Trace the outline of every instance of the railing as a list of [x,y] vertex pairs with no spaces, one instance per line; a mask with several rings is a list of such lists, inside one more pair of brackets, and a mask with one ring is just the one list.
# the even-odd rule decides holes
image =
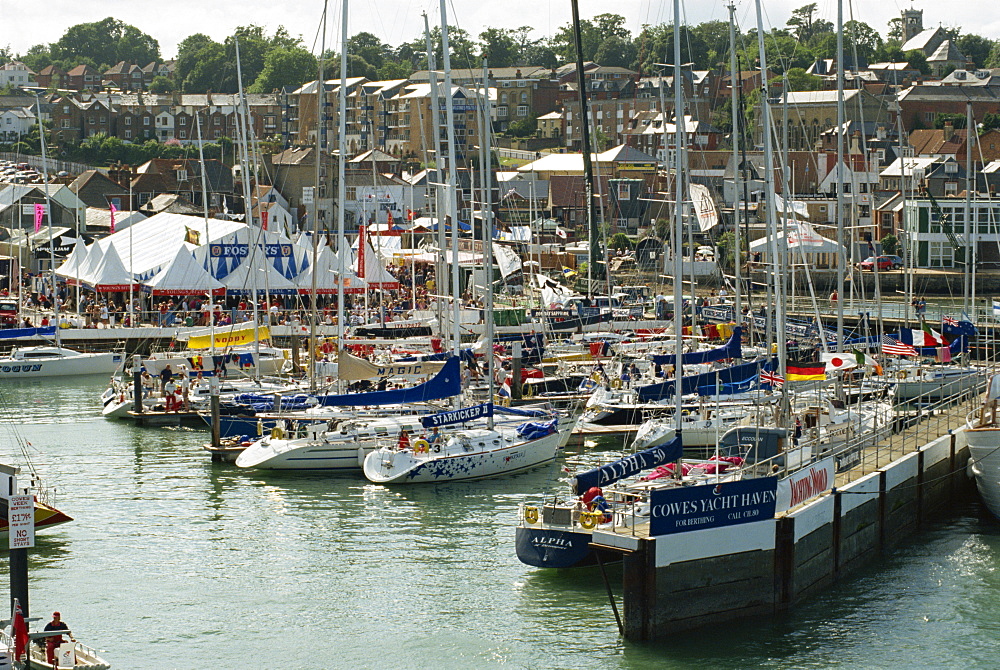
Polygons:
[[[60,171],[65,171],[71,174],[80,174],[89,170],[96,170],[97,168],[89,165],[47,158],[44,164],[50,174],[54,174]],[[42,169],[43,165],[42,157],[9,152],[0,152],[0,159],[20,163],[26,163],[38,169]]]

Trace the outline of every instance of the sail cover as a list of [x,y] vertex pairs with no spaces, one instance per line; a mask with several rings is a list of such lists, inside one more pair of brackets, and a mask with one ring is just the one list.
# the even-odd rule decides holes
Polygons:
[[461,378],[458,358],[454,357],[449,359],[435,377],[422,384],[410,388],[372,392],[319,396],[318,400],[322,406],[352,406],[405,404],[443,399],[461,394]]
[[[722,384],[739,382],[758,374],[761,366],[767,363],[766,358],[756,361],[742,364],[716,371],[682,377],[682,394],[697,393],[699,387],[718,383]],[[673,397],[675,380],[671,379],[661,383],[640,387],[637,392],[640,403],[664,399]],[[776,369],[777,362],[775,363],[772,369]]]
[[[733,358],[742,358],[741,339],[742,326],[735,326],[730,338],[724,346],[709,350],[692,352],[682,354],[682,363],[686,365],[704,363]],[[676,356],[672,354],[657,354],[652,356],[653,362],[660,365],[666,365],[673,364],[676,360]]]
[[682,438],[676,437],[666,444],[650,448],[628,456],[606,465],[585,472],[575,477],[575,489],[576,495],[581,495],[592,487],[599,487],[608,485],[642,471],[654,468],[680,459],[683,451]]

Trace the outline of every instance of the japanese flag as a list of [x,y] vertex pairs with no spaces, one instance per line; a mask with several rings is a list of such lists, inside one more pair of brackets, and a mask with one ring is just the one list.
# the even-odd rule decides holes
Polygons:
[[851,369],[857,366],[857,358],[854,354],[834,353],[823,353],[820,358],[826,365],[826,371]]

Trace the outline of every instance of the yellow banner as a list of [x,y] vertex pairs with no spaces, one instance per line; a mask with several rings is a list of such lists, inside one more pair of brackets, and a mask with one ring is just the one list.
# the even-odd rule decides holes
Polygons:
[[[254,327],[218,332],[214,334],[214,347],[223,348],[242,345],[254,342]],[[190,336],[188,343],[188,349],[206,349],[212,347],[212,335]],[[269,339],[269,331],[267,326],[260,326],[258,330],[259,340]]]

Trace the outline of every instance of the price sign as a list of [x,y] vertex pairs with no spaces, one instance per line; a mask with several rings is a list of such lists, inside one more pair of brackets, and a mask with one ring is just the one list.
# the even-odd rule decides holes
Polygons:
[[10,495],[9,500],[9,549],[23,549],[35,546],[34,535],[35,526],[34,521],[34,498],[30,495]]
[[314,187],[302,187],[302,203],[308,205],[313,204],[314,200]]

